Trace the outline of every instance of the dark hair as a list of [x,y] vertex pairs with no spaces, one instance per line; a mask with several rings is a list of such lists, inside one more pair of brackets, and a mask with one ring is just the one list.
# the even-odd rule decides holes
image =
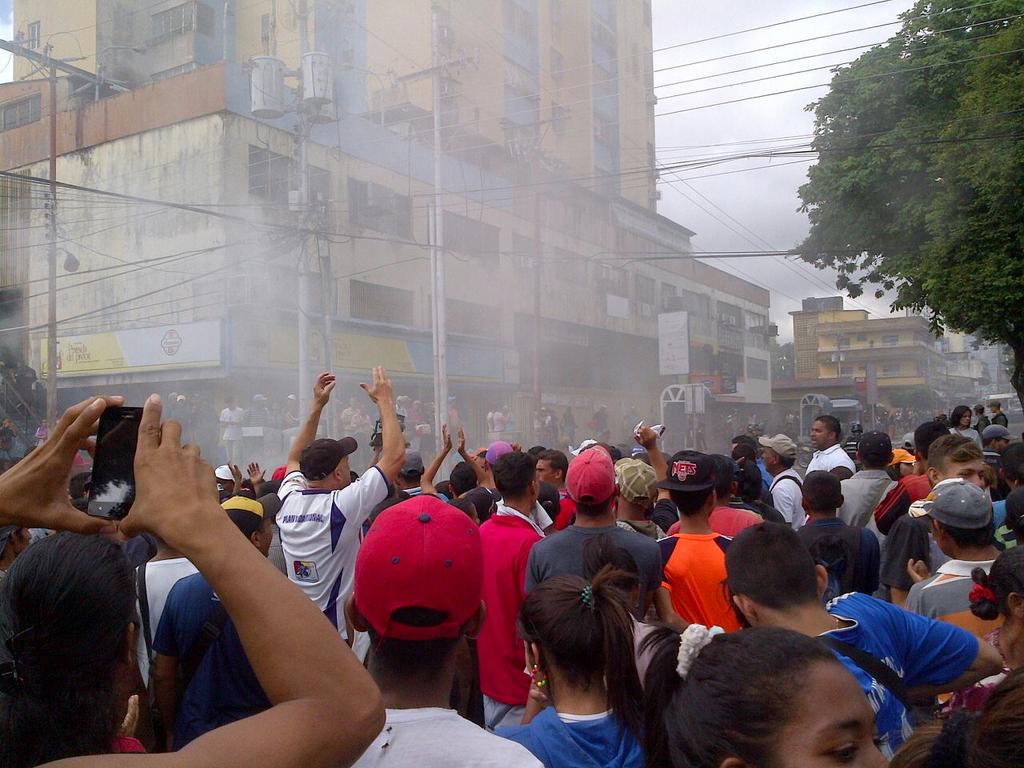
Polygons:
[[575,511],[577,516],[588,517],[600,517],[605,515],[610,511],[614,496],[598,504],[591,504],[583,502],[576,502]]
[[569,464],[568,458],[562,451],[556,450],[546,450],[537,455],[537,460],[544,460],[548,462],[553,470],[561,470],[563,482],[566,477]]
[[71,477],[68,484],[68,494],[71,499],[81,498],[87,495],[88,491],[87,485],[91,482],[91,472],[79,472]]
[[731,496],[732,486],[736,479],[733,469],[734,463],[730,458],[717,454],[711,454],[710,457],[714,463],[715,483],[714,487],[718,498],[724,502],[727,502]]
[[250,539],[252,535],[260,530],[264,523],[265,518],[247,510],[241,509],[230,509],[226,511],[229,518],[247,539]]
[[[368,663],[370,669],[382,670],[399,677],[433,677],[443,668],[445,659],[453,652],[459,642],[459,638],[442,638],[418,641],[402,640],[383,637],[372,627],[368,626],[367,630],[371,643],[371,648]],[[436,626],[444,621],[447,614],[441,611],[419,607],[405,607],[392,612],[392,618],[408,626],[421,627]]]
[[[635,664],[632,620],[627,602],[617,585],[623,577],[610,566],[604,566],[590,582],[576,575],[556,576],[541,582],[529,592],[520,610],[518,625],[520,634],[526,642],[539,644],[541,653],[540,663],[555,666],[570,685],[585,689],[603,681],[607,688],[607,703],[622,727],[627,728],[638,741],[642,738],[642,691]],[[549,691],[556,708],[560,691],[553,682]]]
[[1006,479],[1013,482],[1018,483],[1024,480],[1024,443],[1011,443],[1006,449],[1001,456],[1001,463],[1003,472]]
[[1018,545],[1001,553],[993,564],[988,575],[982,568],[974,568],[971,573],[972,580],[977,584],[993,592],[994,600],[983,597],[971,601],[970,608],[973,614],[979,618],[990,621],[1009,614],[1008,598],[1013,592],[1024,596],[1024,545]]
[[779,463],[783,468],[784,470],[792,468],[795,464],[796,460],[795,456],[791,457],[787,455],[783,455],[776,452],[776,457],[777,455]]
[[515,498],[522,497],[536,477],[536,459],[529,454],[515,451],[500,457],[493,468],[493,475],[495,486],[502,497]]
[[277,480],[268,480],[261,484],[261,495],[273,494],[277,494],[283,481]]
[[395,493],[376,505],[371,511],[367,519],[372,523],[382,512],[395,505],[412,498],[409,494],[401,490],[396,490]]
[[948,428],[943,423],[932,420],[922,423],[914,432],[914,447],[916,452],[920,454],[923,459],[927,460],[929,455],[929,450],[931,446],[936,440],[949,434]]
[[934,468],[943,468],[947,463],[962,464],[983,459],[982,451],[972,439],[955,434],[948,434],[933,442],[929,448],[928,466]]
[[794,714],[810,667],[816,664],[839,664],[834,655],[815,639],[786,629],[760,627],[716,636],[695,658],[684,681],[676,671],[681,635],[665,628],[654,631],[644,642],[641,649],[654,649],[646,677],[645,752],[647,765],[680,768],[701,768],[719,765],[729,757],[737,757],[749,765],[767,766],[776,764],[774,757],[782,750],[781,733]]
[[732,595],[744,595],[765,607],[783,609],[818,601],[817,580],[814,560],[793,529],[786,524],[766,522],[741,531],[726,550],[727,585]]
[[548,515],[554,520],[560,512],[560,505],[561,501],[558,489],[556,486],[546,482],[540,482],[538,485],[539,489],[538,494],[538,502]]
[[970,735],[967,768],[1019,768],[1021,761],[1021,745],[1024,741],[1024,718],[1021,714],[1024,710],[1024,669],[1019,668],[1008,675],[1006,679],[994,689],[975,723]]
[[477,487],[467,492],[463,497],[471,501],[476,509],[478,520],[482,523],[489,519],[495,504],[495,498],[489,489],[482,487]]
[[831,512],[837,510],[842,505],[842,488],[840,479],[829,471],[813,471],[807,474],[803,482],[802,493],[803,498],[807,503],[810,509],[816,512]]
[[753,445],[745,442],[743,443],[738,443],[732,448],[731,457],[738,462],[742,463],[747,460],[756,462],[756,450]]
[[1020,487],[1012,490],[1007,496],[1005,505],[1006,513],[1006,526],[1012,530],[1024,516],[1024,487]]
[[12,565],[0,591],[0,637],[9,641],[9,648],[0,642],[0,662],[15,662],[20,682],[13,683],[13,691],[0,696],[0,766],[21,768],[70,757],[109,753],[120,723],[123,702],[118,702],[117,676],[125,648],[125,632],[135,616],[135,598],[131,566],[120,547],[103,537],[60,533],[32,545]]
[[962,709],[953,711],[951,716],[940,722],[930,723],[915,729],[911,737],[905,742],[889,764],[889,768],[964,768],[967,764],[968,737],[974,718],[974,714]]
[[708,498],[714,493],[714,487],[699,491],[687,491],[669,490],[669,494],[680,515],[691,517],[699,513],[704,507]]
[[965,414],[971,414],[972,412],[970,407],[965,405],[958,405],[953,410],[949,419],[950,426],[954,428],[959,428],[959,422]]
[[745,434],[741,434],[732,438],[731,444],[738,445],[748,445],[753,448],[756,452],[758,444],[756,440],[752,436]]
[[449,505],[458,509],[463,512],[469,517],[479,519],[475,506],[470,498],[462,498],[454,499],[448,502]]
[[984,547],[994,544],[994,522],[990,519],[988,525],[981,528],[973,529],[950,526],[937,521],[936,523],[959,547],[972,547],[977,548]]
[[460,496],[478,486],[478,480],[476,472],[472,466],[466,461],[462,461],[453,468],[450,474],[450,486],[452,491],[456,496]]
[[602,533],[585,540],[582,551],[582,577],[590,582],[606,566],[611,566],[614,570],[614,585],[628,595],[639,586],[639,569],[633,556],[627,549],[616,545],[607,534]]
[[745,459],[739,462],[740,470],[740,476],[738,479],[740,483],[739,490],[740,496],[744,502],[750,503],[761,500],[763,493],[763,479],[759,468],[754,459]]
[[434,484],[435,491],[439,494],[447,498],[452,498],[453,496],[450,486],[450,480],[443,480]]
[[827,414],[817,416],[814,420],[814,422],[819,422],[823,424],[828,432],[834,433],[838,442],[842,437],[842,429],[839,420],[834,416]]
[[546,446],[540,445],[536,445],[528,449],[527,453],[539,458],[541,454],[547,450]]

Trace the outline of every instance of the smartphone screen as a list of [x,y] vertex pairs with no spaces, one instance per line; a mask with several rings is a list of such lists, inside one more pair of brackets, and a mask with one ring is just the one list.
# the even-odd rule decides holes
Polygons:
[[88,513],[93,516],[118,520],[127,516],[135,496],[134,461],[142,412],[142,408],[130,407],[109,407],[101,415],[98,431],[88,508]]

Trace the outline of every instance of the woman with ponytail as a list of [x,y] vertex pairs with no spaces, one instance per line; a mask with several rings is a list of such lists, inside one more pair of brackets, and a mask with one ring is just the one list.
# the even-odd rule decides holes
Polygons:
[[641,716],[642,694],[634,660],[633,625],[625,593],[617,586],[623,575],[607,565],[589,582],[577,576],[558,576],[539,583],[528,595],[520,611],[518,627],[525,641],[534,689],[545,694],[552,704],[531,719],[529,706],[525,725],[497,730],[498,734],[524,745],[548,768],[643,768]]
[[803,634],[776,628],[754,628],[731,634],[693,624],[681,635],[664,628],[647,640],[655,651],[646,679],[645,747],[647,766],[674,768],[880,768],[886,761],[874,743],[874,714],[859,684],[826,646]]

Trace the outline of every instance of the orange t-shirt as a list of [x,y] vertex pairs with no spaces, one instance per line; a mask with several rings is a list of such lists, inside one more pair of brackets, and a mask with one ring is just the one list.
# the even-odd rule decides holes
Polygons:
[[724,584],[726,578],[725,551],[732,539],[715,533],[703,534],[677,534],[658,541],[662,551],[663,572],[661,585],[670,591],[673,607],[677,614],[688,622],[721,627],[727,631],[739,630],[740,624],[726,596]]

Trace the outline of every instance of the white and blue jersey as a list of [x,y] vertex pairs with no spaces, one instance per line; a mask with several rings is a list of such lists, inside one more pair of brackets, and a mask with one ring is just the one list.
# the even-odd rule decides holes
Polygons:
[[[951,624],[919,616],[891,604],[860,593],[849,593],[836,598],[827,605],[828,612],[835,617],[852,622],[852,626],[831,631],[824,634],[858,648],[886,664],[899,674],[906,688],[943,685],[954,680],[967,671],[978,655],[978,640],[968,632]],[[913,731],[906,709],[893,693],[854,662],[836,651],[836,656],[854,676],[865,692],[874,711],[881,752],[890,759]]]
[[282,504],[276,518],[289,579],[301,588],[339,630],[342,636],[346,636],[344,617],[341,607],[353,588],[355,561],[361,539],[362,526],[376,505],[385,500],[390,494],[390,486],[382,471],[375,465],[356,481],[342,490],[311,489],[301,471],[290,472],[283,481],[279,491]]

